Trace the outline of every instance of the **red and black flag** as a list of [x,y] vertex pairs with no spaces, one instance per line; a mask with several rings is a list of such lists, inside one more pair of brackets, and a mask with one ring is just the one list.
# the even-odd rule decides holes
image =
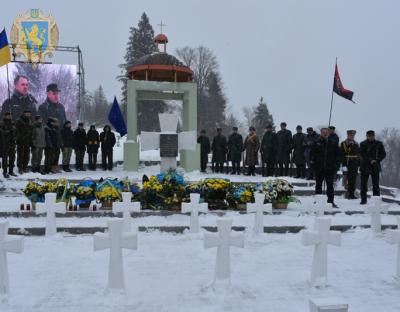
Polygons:
[[355,103],[352,99],[353,97],[354,92],[350,90],[344,88],[344,87],[341,81],[339,73],[337,64],[336,63],[335,70],[334,80],[333,87],[333,91],[340,96]]

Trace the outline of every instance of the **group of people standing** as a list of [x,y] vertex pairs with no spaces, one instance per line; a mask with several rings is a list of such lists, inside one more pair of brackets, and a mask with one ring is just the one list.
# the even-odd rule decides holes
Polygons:
[[[0,138],[0,154],[2,158],[3,175],[6,179],[10,176],[16,176],[14,170],[16,158],[19,175],[29,171],[28,166],[31,161],[31,171],[43,174],[56,173],[60,172],[59,165],[61,156],[62,169],[66,172],[71,172],[70,163],[73,150],[76,157],[75,167],[77,171],[85,171],[84,160],[85,153],[88,152],[89,170],[96,170],[98,152],[101,148],[102,158],[102,165],[104,170],[113,170],[113,148],[116,143],[116,138],[110,127],[106,125],[100,135],[93,124],[86,133],[83,123],[79,123],[77,128],[73,131],[71,121],[66,120],[65,108],[59,101],[59,90],[57,84],[49,84],[46,89],[47,96],[46,101],[36,108],[37,101],[29,92],[29,81],[26,76],[18,75],[14,80],[15,90],[11,97],[4,102],[1,109]],[[41,165],[44,154],[44,166]]]
[[356,130],[347,130],[347,138],[339,144],[339,139],[334,126],[322,127],[319,134],[310,126],[304,133],[301,125],[296,127],[296,132],[293,136],[291,131],[287,129],[287,123],[281,122],[279,131],[275,133],[273,125],[267,125],[260,142],[254,127],[250,127],[248,135],[244,139],[238,132],[238,128],[234,126],[228,138],[223,134],[221,128],[217,128],[217,132],[211,143],[204,130],[201,131],[197,141],[201,147],[201,171],[206,172],[208,161],[208,154],[212,151],[212,171],[218,173],[229,173],[229,162],[231,162],[231,174],[241,174],[241,162],[247,167],[246,175],[256,176],[256,166],[261,163],[261,176],[289,176],[294,163],[296,171],[295,177],[316,181],[315,194],[322,194],[324,182],[325,183],[328,200],[334,207],[334,182],[341,167],[345,183],[347,199],[356,199],[355,193],[357,176],[359,171],[361,172],[361,204],[366,204],[368,183],[369,176],[371,176],[373,187],[373,195],[379,196],[380,192],[379,185],[379,174],[381,170],[381,161],[385,158],[386,154],[383,144],[375,138],[375,133],[371,130],[366,133],[366,139],[360,145],[355,139]]

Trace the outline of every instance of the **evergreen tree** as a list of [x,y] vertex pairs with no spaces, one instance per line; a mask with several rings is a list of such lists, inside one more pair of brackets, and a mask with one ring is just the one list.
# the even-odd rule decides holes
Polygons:
[[264,101],[263,97],[261,97],[257,106],[255,109],[253,121],[253,125],[256,129],[256,132],[260,135],[265,132],[264,131],[265,127],[269,124],[270,124],[274,127],[273,117],[270,113],[266,103]]
[[211,72],[206,83],[206,88],[203,94],[199,94],[198,101],[199,106],[198,109],[198,124],[200,129],[206,129],[212,132],[217,127],[225,128],[225,110],[227,101],[223,92],[222,87],[222,82],[220,77],[217,72]]
[[233,127],[237,127],[241,130],[242,126],[238,119],[232,114],[234,113],[229,113],[227,117],[225,118],[225,122],[223,130],[225,134],[231,133]]
[[95,111],[94,112],[94,118],[92,122],[93,123],[97,126],[103,126],[108,123],[108,116],[110,108],[110,104],[107,99],[103,89],[101,85],[94,91],[93,98],[93,102]]
[[[124,64],[120,64],[122,74],[117,79],[122,82],[122,110],[126,118],[127,108],[127,67],[141,57],[152,53],[157,52],[157,47],[154,41],[154,31],[152,26],[146,13],[143,13],[137,27],[131,27],[124,60]],[[164,112],[167,108],[167,105],[162,101],[145,101],[138,103],[139,125],[139,130],[152,131],[159,131],[159,126],[158,113]]]
[[[83,122],[88,123],[86,124],[94,123],[95,119],[95,107],[92,93],[85,89],[85,90],[82,91],[82,100],[80,109],[82,110],[82,114],[84,119]],[[80,118],[80,116],[77,117]],[[73,126],[75,126],[74,123]]]

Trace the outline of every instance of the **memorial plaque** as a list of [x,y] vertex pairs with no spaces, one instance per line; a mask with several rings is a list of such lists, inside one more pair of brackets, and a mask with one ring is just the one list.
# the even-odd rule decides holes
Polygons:
[[160,134],[160,157],[177,157],[178,155],[178,135],[176,134]]

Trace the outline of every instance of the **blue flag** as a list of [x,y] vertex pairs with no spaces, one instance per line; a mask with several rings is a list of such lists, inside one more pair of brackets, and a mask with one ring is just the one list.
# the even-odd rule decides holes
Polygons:
[[123,115],[121,111],[117,100],[114,96],[114,101],[109,113],[108,118],[108,119],[111,124],[115,129],[121,136],[121,137],[127,134],[127,130]]

